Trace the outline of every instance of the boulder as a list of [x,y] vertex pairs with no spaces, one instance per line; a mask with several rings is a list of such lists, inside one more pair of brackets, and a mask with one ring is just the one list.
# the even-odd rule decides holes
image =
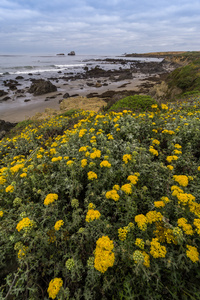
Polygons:
[[8,94],[6,91],[2,90],[0,90],[0,97],[4,96]]
[[50,82],[51,81],[46,81],[42,79],[38,79],[40,80],[34,80],[31,86],[28,90],[28,92],[33,94],[34,96],[41,95],[57,91],[57,87]]
[[10,131],[14,126],[16,126],[17,123],[13,123],[2,120],[0,120],[0,139],[1,139],[5,136],[6,132]]

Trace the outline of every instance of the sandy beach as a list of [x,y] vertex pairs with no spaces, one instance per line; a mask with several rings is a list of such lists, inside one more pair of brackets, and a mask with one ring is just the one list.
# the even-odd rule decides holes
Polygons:
[[[91,87],[87,85],[85,79],[81,79],[65,83],[61,81],[55,84],[57,87],[57,91],[55,92],[44,94],[45,95],[34,96],[26,92],[22,97],[17,98],[0,103],[0,119],[11,122],[17,122],[29,119],[37,113],[44,113],[46,108],[50,108],[54,109],[59,110],[60,106],[60,102],[64,99],[63,95],[68,92],[70,96],[77,95],[82,96],[86,96],[91,93],[95,94],[96,97],[107,91],[117,91],[117,92],[126,90],[133,91],[137,92],[142,84],[144,84],[145,75],[141,75],[136,78],[129,80],[125,80],[116,82],[112,82],[103,78],[98,78],[98,81],[104,82],[105,80],[108,85],[99,87]],[[96,79],[86,80],[92,82],[94,85],[97,81]],[[25,99],[29,99],[31,101],[24,102]]]

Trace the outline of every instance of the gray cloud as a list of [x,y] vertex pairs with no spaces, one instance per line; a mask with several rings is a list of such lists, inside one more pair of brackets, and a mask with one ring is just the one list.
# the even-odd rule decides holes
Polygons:
[[112,0],[104,2],[103,0],[75,0],[71,1],[61,0],[34,0],[1,0],[0,7],[0,36],[1,42],[0,53],[6,53],[19,52],[23,53],[44,52],[53,53],[63,51],[68,51],[72,49],[81,54],[87,53],[94,54],[119,54],[125,52],[139,52],[158,51],[181,50],[200,50],[200,36],[199,32],[200,24],[199,15],[200,9],[200,5],[199,1],[193,0],[189,2],[184,0],[180,1],[172,0],[165,1],[149,0],[140,1],[124,0]]

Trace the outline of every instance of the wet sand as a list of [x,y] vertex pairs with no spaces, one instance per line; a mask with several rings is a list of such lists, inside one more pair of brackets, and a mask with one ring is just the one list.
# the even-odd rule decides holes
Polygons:
[[[51,82],[57,86],[57,91],[52,93],[46,94],[39,96],[34,96],[28,93],[24,93],[22,97],[16,98],[13,96],[11,100],[3,101],[5,102],[0,103],[0,119],[11,122],[18,122],[29,119],[37,113],[44,113],[46,108],[50,108],[54,109],[59,110],[60,106],[59,102],[63,100],[63,95],[68,92],[70,96],[77,94],[80,96],[85,96],[91,93],[96,93],[96,97],[101,94],[107,91],[116,91],[131,90],[138,91],[141,85],[144,84],[144,78],[148,79],[147,75],[141,74],[136,77],[130,80],[126,80],[114,82],[109,81],[105,78],[97,78],[103,83],[109,84],[106,86],[102,85],[101,87],[90,87],[85,83],[88,82],[96,83],[97,79],[92,78],[87,80],[83,79],[74,80],[66,83],[61,80],[57,83]],[[25,99],[31,99],[27,102],[24,102]],[[48,101],[44,101],[48,99]]]

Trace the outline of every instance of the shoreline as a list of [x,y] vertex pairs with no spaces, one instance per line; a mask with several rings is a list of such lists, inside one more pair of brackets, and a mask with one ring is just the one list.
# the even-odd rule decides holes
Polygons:
[[[135,62],[129,69],[120,67],[119,69],[113,70],[105,70],[98,66],[98,65],[92,68],[84,68],[82,73],[78,73],[74,75],[70,73],[65,75],[60,72],[56,76],[46,79],[56,86],[57,91],[36,96],[29,92],[30,85],[35,81],[43,79],[43,76],[39,74],[25,78],[15,78],[15,80],[8,80],[5,85],[8,89],[7,100],[4,99],[5,95],[0,97],[0,120],[15,123],[32,118],[37,113],[44,113],[47,108],[58,110],[60,109],[60,102],[65,99],[70,100],[70,97],[78,97],[83,96],[89,98],[97,97],[107,102],[115,95],[122,98],[131,93],[136,94],[141,94],[148,93],[149,88],[161,80],[161,78],[170,72],[172,68],[169,63],[157,62]],[[120,59],[120,64],[123,64],[123,59]],[[117,63],[117,59],[112,62]]]
[[[146,82],[148,82],[148,76],[142,76],[142,78],[134,78],[130,80],[126,80],[110,83],[106,86],[98,87],[90,87],[86,85],[86,80],[82,79],[73,81],[67,84],[56,84],[59,86],[57,91],[38,96],[34,96],[30,94],[25,94],[22,99],[18,99],[14,101],[10,100],[0,103],[0,119],[9,122],[15,123],[32,118],[36,113],[44,113],[46,108],[58,110],[60,109],[60,103],[63,99],[63,93],[68,93],[71,95],[66,99],[70,100],[73,95],[82,96],[86,96],[92,93],[96,97],[100,97],[105,92],[112,91],[117,93],[118,92],[126,90],[127,91],[132,91],[136,93],[140,90],[141,86]],[[28,102],[24,102],[24,98],[28,98],[31,100]],[[93,79],[92,79],[94,84],[98,81]],[[106,78],[101,78],[104,80]]]

